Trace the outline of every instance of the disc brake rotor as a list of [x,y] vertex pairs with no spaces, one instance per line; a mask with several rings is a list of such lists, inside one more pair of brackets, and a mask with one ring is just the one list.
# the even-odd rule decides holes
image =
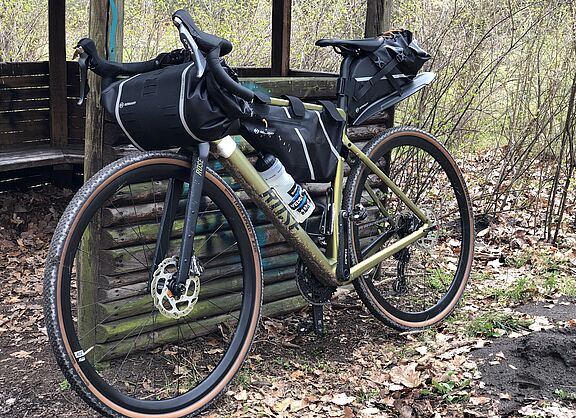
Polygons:
[[180,297],[175,297],[167,285],[171,279],[175,276],[178,268],[178,256],[173,256],[162,261],[154,273],[151,285],[151,293],[154,303],[154,305],[163,316],[176,319],[181,318],[191,313],[198,300],[200,288],[200,276],[190,274],[185,284],[185,288]]
[[424,214],[426,215],[432,227],[427,234],[414,243],[419,247],[428,252],[429,252],[436,246],[438,239],[439,234],[437,220],[435,214],[432,210],[427,209],[423,209]]

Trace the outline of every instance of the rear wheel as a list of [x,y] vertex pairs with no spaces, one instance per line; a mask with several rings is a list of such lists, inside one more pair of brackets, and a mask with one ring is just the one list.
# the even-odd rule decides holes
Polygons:
[[[395,329],[406,330],[429,327],[443,320],[453,309],[461,297],[470,273],[473,255],[473,220],[471,207],[463,177],[455,162],[443,146],[431,135],[413,128],[395,128],[385,132],[366,145],[364,153],[427,215],[433,226],[426,236],[404,248],[353,282],[362,301],[377,318]],[[373,173],[359,161],[351,171],[345,190],[344,208],[360,213],[366,208],[366,217],[352,223],[350,233],[350,254],[354,264],[379,250],[412,233],[422,225],[420,219]]]
[[[168,181],[174,179],[185,182],[165,261],[156,271],[168,278],[177,265],[180,239],[191,165],[188,159],[174,154],[156,152],[127,157],[106,167],[89,180],[77,194],[63,215],[52,241],[45,274],[45,309],[48,332],[57,361],[71,385],[92,406],[107,416],[176,417],[197,413],[213,401],[233,378],[243,363],[255,335],[261,307],[262,279],[260,256],[253,228],[246,212],[234,193],[212,170],[207,169],[194,243],[194,252],[204,270],[201,274],[191,275],[190,312],[179,316],[166,314],[172,305],[159,303],[147,287]],[[165,280],[159,280],[156,287],[162,287]]]

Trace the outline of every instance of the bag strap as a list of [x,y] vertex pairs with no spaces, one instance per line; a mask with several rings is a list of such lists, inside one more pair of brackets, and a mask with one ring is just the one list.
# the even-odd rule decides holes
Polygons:
[[342,122],[345,120],[342,116],[338,111],[336,105],[330,101],[324,100],[318,100],[318,103],[322,105],[333,119],[337,122]]
[[271,101],[270,97],[266,94],[261,92],[255,91],[254,92],[254,98],[256,102],[263,104],[269,104],[272,102]]
[[[356,100],[358,101],[368,93],[374,86],[382,82],[382,78],[386,75],[386,79],[400,95],[402,91],[400,84],[394,79],[393,74],[397,74],[401,73],[396,68],[398,63],[402,61],[397,58],[393,58],[379,71],[369,80],[366,83],[360,90],[357,98],[354,94]],[[375,54],[371,54],[371,59],[375,62],[379,62],[372,57]],[[404,58],[404,55],[397,55],[397,57],[403,56]]]
[[303,118],[305,115],[305,107],[302,101],[298,98],[294,96],[284,95],[282,95],[281,98],[288,100],[292,109],[293,112],[296,117]]

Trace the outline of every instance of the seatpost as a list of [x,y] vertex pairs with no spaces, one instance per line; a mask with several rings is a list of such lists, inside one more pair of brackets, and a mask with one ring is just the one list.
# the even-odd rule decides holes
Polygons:
[[204,56],[200,52],[196,43],[189,30],[185,24],[176,14],[173,18],[173,22],[178,29],[180,34],[180,38],[182,42],[186,49],[192,53],[192,58],[197,69],[196,76],[197,78],[201,78],[204,73],[206,66],[206,61]]

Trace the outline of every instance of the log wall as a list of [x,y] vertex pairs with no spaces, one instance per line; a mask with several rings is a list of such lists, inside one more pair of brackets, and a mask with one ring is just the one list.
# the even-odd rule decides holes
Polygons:
[[[216,329],[218,325],[234,316],[239,300],[238,296],[226,294],[239,286],[238,254],[227,251],[213,262],[202,278],[208,283],[201,286],[200,301],[191,315],[202,319],[185,329],[174,321],[154,314],[151,297],[146,291],[148,275],[146,266],[155,237],[155,202],[162,202],[162,193],[152,193],[145,188],[137,194],[138,214],[134,215],[132,202],[119,200],[101,213],[101,231],[97,237],[88,237],[87,242],[98,243],[92,250],[98,253],[80,259],[79,268],[97,275],[98,286],[91,286],[81,299],[81,304],[93,306],[81,321],[100,323],[87,338],[97,344],[94,355],[105,360],[117,357],[131,349],[174,340],[181,332],[192,332],[197,335]],[[5,156],[8,150],[13,156],[20,152],[25,159],[18,165],[20,177],[26,177],[26,158],[29,164],[33,155],[54,152],[50,145],[48,63],[0,64],[0,149]],[[294,271],[297,255],[240,189],[235,187],[253,222],[260,242],[265,279],[264,302],[264,315],[272,316],[288,313],[303,307],[307,304],[300,296],[294,280]],[[253,88],[277,96],[284,94],[294,95],[309,101],[334,98],[336,78],[328,76],[312,77],[304,73],[288,78],[254,77],[252,70],[246,70],[242,81]],[[66,153],[76,152],[76,163],[81,162],[85,120],[85,107],[75,105],[79,91],[77,63],[68,63],[68,127],[69,137]],[[351,140],[360,146],[392,123],[388,112],[370,120],[363,126],[351,128],[348,133]],[[108,122],[105,126],[105,144],[108,158],[112,159],[134,150],[126,146],[127,140],[116,125]],[[222,217],[211,213],[200,220],[197,241],[206,240],[222,221]],[[223,250],[230,233],[225,228],[212,238],[211,251]],[[324,196],[326,185],[315,184],[306,187],[317,202]],[[179,241],[179,225],[172,236],[172,248],[177,249]],[[126,249],[141,248],[134,256],[127,256]],[[211,161],[213,168],[221,172],[221,164]],[[130,335],[130,329],[142,331],[138,336]],[[221,173],[229,183],[232,179]],[[233,311],[221,309],[224,305]],[[212,255],[204,254],[206,260]]]

